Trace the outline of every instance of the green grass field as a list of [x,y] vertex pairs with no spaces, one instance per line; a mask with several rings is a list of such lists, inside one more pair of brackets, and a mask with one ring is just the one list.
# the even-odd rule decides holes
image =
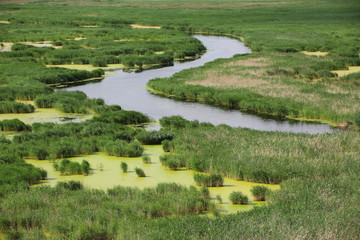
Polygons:
[[[26,113],[35,111],[34,106],[17,100],[33,100],[37,107],[54,108],[70,113],[93,113],[93,119],[80,123],[56,124],[50,123],[26,125],[17,120],[0,121],[1,131],[22,131],[10,139],[0,136],[0,238],[11,239],[357,239],[360,234],[359,153],[359,131],[360,123],[359,98],[359,72],[337,77],[335,70],[345,70],[350,66],[359,66],[360,34],[360,5],[356,0],[337,1],[333,0],[303,1],[183,0],[179,1],[163,0],[104,0],[100,1],[44,0],[0,1],[0,113]],[[48,84],[64,84],[103,76],[103,70],[85,71],[45,67],[49,65],[77,64],[101,68],[111,64],[116,64],[140,70],[151,64],[171,65],[174,60],[189,56],[196,57],[204,51],[204,47],[189,33],[221,34],[239,38],[253,50],[252,54],[217,60],[202,67],[183,71],[169,78],[151,80],[149,87],[163,94],[184,100],[199,101],[247,111],[301,119],[315,119],[352,128],[337,133],[318,135],[266,132],[191,122],[178,118],[165,118],[160,121],[164,128],[159,132],[149,132],[124,125],[150,122],[149,118],[141,113],[121,110],[120,106],[107,106],[102,99],[89,99],[84,93],[56,91]],[[115,156],[141,156],[143,151],[141,144],[158,144],[163,141],[164,150],[172,152],[162,159],[166,167],[173,170],[182,167],[211,174],[221,183],[221,175],[240,180],[268,183],[280,183],[282,189],[268,193],[266,206],[235,214],[224,215],[218,212],[206,194],[206,189],[187,188],[174,184],[164,184],[142,190],[118,186],[107,191],[94,190],[77,182],[62,183],[55,187],[32,187],[47,176],[46,171],[26,163],[22,158],[55,159],[102,151]],[[322,56],[311,56],[301,51],[322,51]],[[197,215],[204,212],[212,212],[212,215]]]

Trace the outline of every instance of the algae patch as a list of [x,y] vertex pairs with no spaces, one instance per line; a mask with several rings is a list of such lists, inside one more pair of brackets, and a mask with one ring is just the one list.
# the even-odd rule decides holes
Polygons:
[[83,121],[89,119],[93,117],[93,114],[83,114],[65,113],[53,108],[37,108],[36,107],[35,112],[31,113],[17,114],[0,114],[0,121],[7,119],[14,119],[16,118],[20,120],[26,124],[30,124],[38,122],[53,122],[57,123],[68,122],[78,122]]
[[360,72],[360,66],[348,66],[348,70],[340,70],[330,71],[334,73],[335,73],[340,77],[341,77],[354,73]]
[[[44,160],[27,160],[27,162],[44,169],[48,172],[48,179],[41,184],[55,186],[58,181],[79,180],[87,187],[101,189],[107,189],[118,185],[125,186],[138,187],[142,189],[146,187],[153,187],[162,182],[173,182],[187,186],[195,185],[193,178],[194,172],[186,169],[180,169],[177,171],[171,171],[162,166],[159,160],[159,156],[163,154],[162,146],[144,146],[145,150],[145,154],[151,158],[151,164],[143,164],[142,157],[131,158],[108,156],[104,153],[98,153],[71,158],[68,160],[80,162],[84,159],[90,163],[93,173],[88,176],[75,175],[65,176],[60,176],[59,172],[54,171],[52,162]],[[266,186],[274,190],[279,189],[279,185],[273,185],[253,183],[242,181],[236,181],[228,178],[224,178],[224,187],[209,188],[211,197],[216,202],[215,196],[219,195],[223,198],[223,203],[219,205],[222,211],[229,212],[233,212],[249,210],[256,206],[264,205],[264,202],[254,202],[248,205],[232,205],[228,197],[232,191],[241,191],[249,196],[252,201],[252,197],[250,190],[253,186],[262,185]],[[146,175],[146,178],[138,178],[134,170],[136,166],[143,169]],[[123,173],[120,167],[122,160],[128,164],[128,173]]]

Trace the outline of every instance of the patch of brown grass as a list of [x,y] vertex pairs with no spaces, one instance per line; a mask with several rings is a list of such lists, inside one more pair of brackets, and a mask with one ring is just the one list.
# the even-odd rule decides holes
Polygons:
[[263,66],[267,66],[271,64],[270,59],[262,57],[258,58],[250,58],[246,60],[242,60],[234,61],[231,62],[226,64],[225,66],[238,66],[251,67],[255,66],[258,67]]
[[148,26],[137,24],[130,24],[131,27],[135,29],[161,29],[161,26]]
[[[204,80],[186,82],[187,84],[192,85],[197,85],[214,87],[219,88],[249,88],[258,87],[261,85],[267,85],[269,82],[261,78],[257,78],[250,75],[255,75],[255,74],[239,76],[237,75],[224,75],[215,71],[211,70],[213,71],[207,71],[206,75],[207,75]],[[258,74],[256,71],[253,72]]]

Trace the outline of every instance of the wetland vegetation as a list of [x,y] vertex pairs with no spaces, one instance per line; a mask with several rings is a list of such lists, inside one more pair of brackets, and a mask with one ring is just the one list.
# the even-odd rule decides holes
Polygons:
[[[34,123],[27,126],[21,118],[0,120],[0,131],[19,131],[11,138],[0,137],[0,231],[8,239],[236,239],[354,239],[359,236],[360,132],[359,91],[359,72],[337,77],[336,71],[360,65],[359,54],[359,6],[356,0],[343,1],[325,0],[320,3],[312,1],[232,1],[205,0],[172,2],[164,0],[153,0],[150,4],[141,0],[131,1],[98,1],[42,0],[22,5],[1,3],[0,26],[0,113],[32,113],[36,108],[55,108],[65,113],[94,114],[94,118],[78,123]],[[265,132],[186,120],[179,116],[165,117],[160,120],[161,131],[147,131],[136,126],[149,122],[150,118],[139,112],[122,110],[119,105],[106,105],[103,99],[91,99],[81,92],[55,91],[53,87],[95,78],[102,78],[105,70],[97,69],[92,71],[45,67],[48,65],[90,65],[101,68],[111,64],[142,70],[154,65],[169,66],[177,59],[196,58],[205,50],[201,43],[188,34],[197,32],[226,35],[239,38],[252,49],[253,54],[218,60],[202,67],[183,71],[169,78],[155,79],[148,86],[160,94],[188,101],[199,101],[254,112],[301,119],[316,119],[351,128],[345,131],[319,135]],[[83,174],[88,179],[92,177],[93,157],[116,158],[116,169],[121,176],[139,176],[137,184],[144,184],[156,177],[152,169],[158,162],[153,156],[144,154],[144,149],[160,143],[165,153],[158,160],[169,170],[193,170],[194,174],[189,171],[167,171],[177,175],[185,172],[194,176],[182,179],[184,186],[174,183],[161,183],[156,186],[141,188],[118,186],[104,189],[94,189],[78,181],[57,182],[56,186],[30,186],[44,181],[49,174],[44,170],[28,163],[23,159],[36,159],[49,164],[64,175]],[[229,187],[227,177],[250,182],[281,184],[281,190],[273,191],[254,183],[248,192],[238,189],[224,197],[218,193]],[[234,204],[255,205],[257,201],[267,200],[267,207],[255,207],[250,210],[226,215],[220,213],[212,198],[226,206],[228,198]],[[302,51],[323,51],[322,56],[306,55]],[[106,172],[108,167],[100,162],[96,169]],[[212,212],[214,217],[197,215]],[[79,155],[79,161],[70,158]],[[190,186],[197,183],[201,188]]]

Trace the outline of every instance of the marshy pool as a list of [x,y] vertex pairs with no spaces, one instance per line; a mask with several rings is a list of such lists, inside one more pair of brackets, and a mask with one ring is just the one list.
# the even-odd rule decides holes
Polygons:
[[[87,176],[77,175],[60,176],[59,171],[54,171],[53,162],[45,160],[27,160],[27,162],[44,169],[48,172],[48,179],[36,186],[46,185],[55,186],[58,181],[76,180],[82,182],[85,187],[100,189],[107,189],[118,185],[125,186],[143,188],[156,186],[158,183],[169,182],[173,182],[187,186],[195,185],[193,178],[194,171],[184,169],[180,169],[176,171],[172,171],[162,166],[159,160],[159,156],[163,154],[162,146],[158,145],[154,146],[145,146],[145,154],[151,158],[151,164],[144,164],[141,157],[135,158],[131,158],[108,156],[104,153],[99,153],[71,158],[69,160],[80,162],[84,159],[88,161],[93,169],[92,174]],[[249,210],[256,206],[266,205],[266,202],[253,202],[250,190],[253,186],[260,185],[266,186],[273,190],[279,189],[280,185],[261,184],[242,181],[236,181],[228,178],[224,178],[224,187],[209,187],[211,198],[215,201],[216,194],[222,197],[223,203],[218,206],[223,211],[229,213]],[[246,205],[235,205],[231,204],[228,198],[231,191],[240,191],[249,196],[250,204]],[[135,167],[142,168],[146,174],[146,178],[138,178],[134,170]],[[121,161],[128,163],[128,173],[122,173],[120,166]]]

